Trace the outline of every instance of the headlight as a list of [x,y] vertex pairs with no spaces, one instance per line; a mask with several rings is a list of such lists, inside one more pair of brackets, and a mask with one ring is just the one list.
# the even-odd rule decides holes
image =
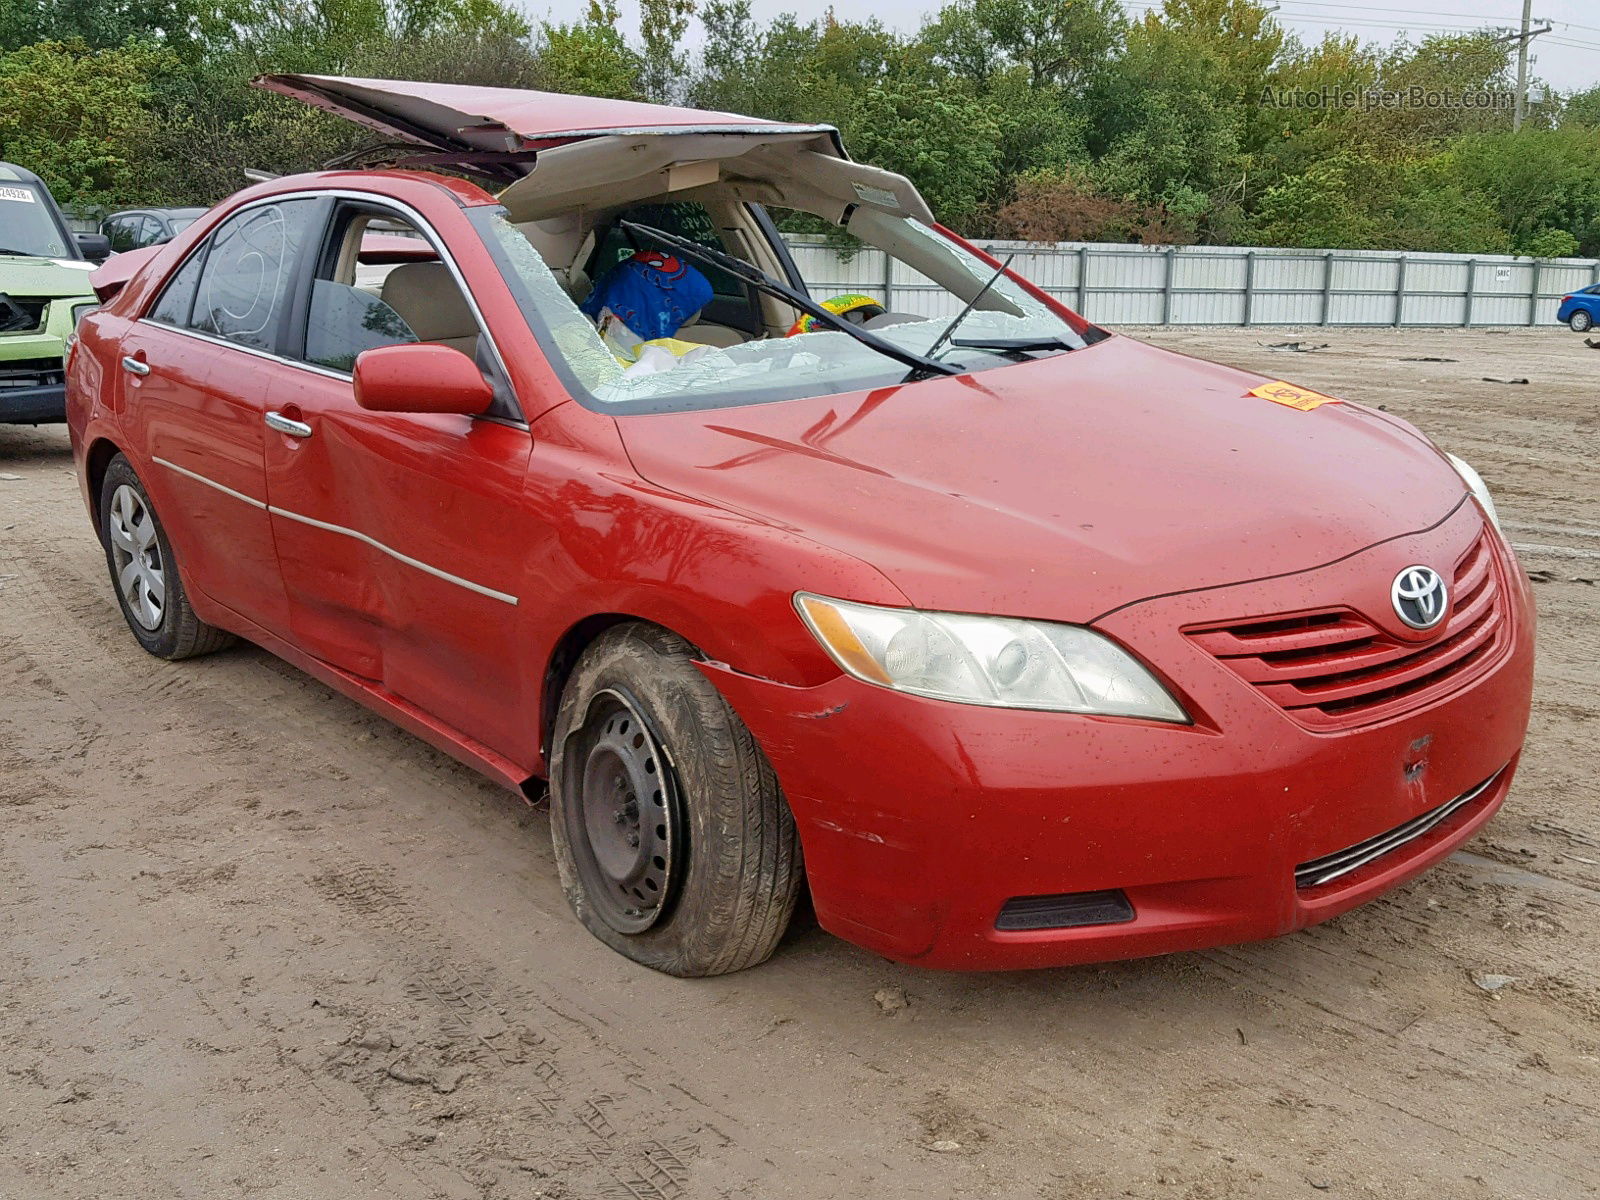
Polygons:
[[1500,525],[1495,505],[1483,480],[1477,471],[1469,464],[1453,454],[1446,453],[1446,457],[1468,487],[1470,492],[1480,504],[1491,521],[1498,530]]
[[1113,642],[1086,628],[1051,622],[878,607],[797,592],[795,603],[807,626],[842,669],[862,681],[917,695],[984,706],[1131,717],[1186,723],[1190,717],[1148,670]]

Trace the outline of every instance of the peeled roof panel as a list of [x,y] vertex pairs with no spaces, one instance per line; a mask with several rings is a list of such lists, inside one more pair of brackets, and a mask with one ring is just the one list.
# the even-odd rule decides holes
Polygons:
[[525,150],[577,139],[610,134],[718,132],[810,132],[837,135],[832,126],[779,123],[729,113],[517,89],[329,76],[279,74],[258,76],[255,85],[300,100],[392,136],[442,148],[466,147],[495,151]]

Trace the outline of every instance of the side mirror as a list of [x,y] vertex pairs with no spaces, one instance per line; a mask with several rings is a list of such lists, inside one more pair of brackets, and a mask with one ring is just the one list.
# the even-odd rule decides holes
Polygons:
[[111,255],[111,244],[109,238],[101,233],[81,233],[74,234],[77,247],[85,259],[97,263],[102,262]]
[[358,404],[367,410],[381,412],[477,415],[486,412],[494,401],[493,390],[473,360],[459,350],[434,344],[411,343],[367,349],[356,358],[353,374],[354,394]]

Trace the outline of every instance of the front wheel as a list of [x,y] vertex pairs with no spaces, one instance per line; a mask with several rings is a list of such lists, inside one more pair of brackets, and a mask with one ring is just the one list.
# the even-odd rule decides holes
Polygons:
[[200,620],[192,608],[177,569],[173,551],[142,482],[127,459],[119,454],[108,464],[101,488],[99,508],[101,535],[111,579],[128,626],[145,650],[168,661],[188,658],[220,649],[232,643],[233,636]]
[[1589,330],[1593,324],[1593,319],[1590,313],[1585,310],[1580,309],[1573,312],[1568,320],[1569,327],[1575,332],[1583,333]]
[[770,766],[748,730],[693,663],[693,647],[664,629],[629,623],[607,631],[582,655],[562,695],[554,732],[550,779],[552,836],[564,890],[576,915],[596,937],[632,960],[677,976],[715,976],[755,965],[769,957],[789,923],[801,882],[801,856],[795,826]]

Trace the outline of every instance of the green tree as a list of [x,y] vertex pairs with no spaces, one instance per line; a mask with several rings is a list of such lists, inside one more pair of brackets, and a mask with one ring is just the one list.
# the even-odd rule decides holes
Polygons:
[[1029,85],[1035,89],[1056,87],[1079,93],[1119,44],[1126,22],[1118,0],[958,0],[942,9],[923,31],[920,38],[944,67],[985,89],[993,77],[1016,65],[1025,68]]
[[116,49],[131,40],[162,45],[186,61],[195,62],[211,48],[227,40],[235,23],[248,22],[256,16],[255,0],[0,0],[0,50],[12,50],[40,42],[81,43],[91,49]]
[[1592,127],[1600,127],[1600,84],[1585,91],[1579,92],[1567,98],[1562,106],[1560,119],[1562,124],[1586,125]]
[[1481,134],[1458,139],[1452,148],[1462,184],[1489,198],[1515,252],[1530,254],[1544,252],[1553,244],[1546,231],[1565,231],[1577,242],[1577,252],[1586,256],[1600,255],[1600,128],[1571,124],[1552,130],[1524,129],[1518,133]]
[[684,89],[685,57],[681,48],[681,43],[695,9],[694,0],[640,0],[641,11],[640,26],[643,45],[641,83],[644,91],[652,100],[665,101],[678,99]]
[[860,158],[905,175],[917,185],[941,220],[960,228],[970,228],[983,219],[986,203],[996,190],[998,127],[985,107],[971,97],[952,90],[901,81],[891,85],[874,85],[855,95],[840,124],[854,153]]
[[1354,155],[1340,154],[1311,165],[1305,172],[1282,179],[1265,190],[1256,213],[1241,232],[1248,241],[1261,245],[1340,249],[1364,249],[1376,246],[1379,227],[1365,201],[1365,186],[1373,164]]
[[626,99],[642,99],[642,61],[638,53],[628,47],[618,27],[619,14],[615,0],[590,0],[585,19],[570,25],[546,24],[541,28],[537,49],[540,64],[549,90]]
[[62,202],[114,204],[140,188],[141,156],[156,126],[149,77],[177,65],[169,51],[132,44],[122,49],[92,49],[83,41],[38,43],[0,55],[0,155],[39,173]]
[[1213,51],[1152,14],[1129,32],[1126,49],[1103,78],[1092,99],[1094,109],[1088,141],[1101,185],[1109,192],[1144,205],[1161,205],[1187,223],[1189,235],[1205,240],[1225,239],[1245,195],[1249,166],[1242,156],[1247,116],[1236,94],[1238,89]]

